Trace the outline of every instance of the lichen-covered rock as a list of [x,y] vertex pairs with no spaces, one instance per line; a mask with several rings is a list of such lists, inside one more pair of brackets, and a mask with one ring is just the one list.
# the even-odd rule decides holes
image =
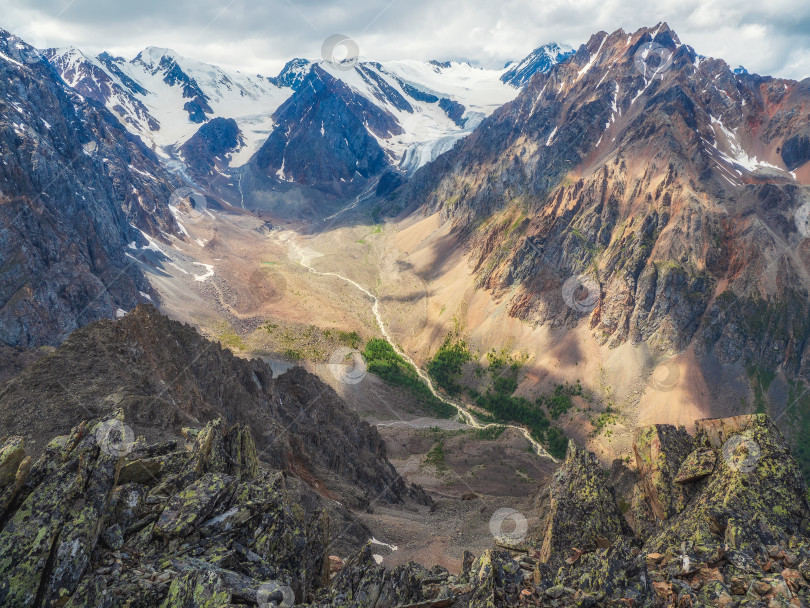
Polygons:
[[[476,559],[466,551],[459,575],[409,562],[390,569],[377,564],[370,542],[347,560],[336,560],[331,582],[329,550],[334,539],[326,512],[310,511],[308,517],[290,498],[284,473],[266,471],[256,460],[249,430],[215,421],[196,433],[184,450],[175,441],[149,445],[139,439],[126,454],[107,453],[96,439],[99,421],[82,424],[51,442],[20,484],[7,518],[0,521],[0,605],[16,608],[175,608],[293,605],[319,608],[498,608],[503,607],[610,608],[806,606],[810,600],[810,511],[805,484],[781,434],[766,416],[754,416],[725,425],[714,421],[704,426],[715,433],[699,431],[700,449],[719,454],[713,471],[696,482],[681,512],[664,521],[650,518],[651,532],[634,536],[619,512],[609,475],[592,455],[572,444],[549,489],[549,512],[540,549],[514,559],[508,551],[486,550]],[[120,479],[121,467],[144,462],[158,463],[150,474]],[[636,483],[631,478],[622,488],[624,495]],[[16,456],[18,472],[26,459]]]
[[474,589],[470,596],[469,603],[470,608],[476,607],[499,608],[515,605],[521,589],[523,578],[523,573],[519,564],[510,557],[509,552],[485,551],[472,566],[471,573]]
[[[190,450],[178,450],[175,442],[148,446],[138,440],[130,452],[111,450],[96,438],[102,425],[123,424],[122,411],[115,418],[77,426],[70,434],[52,441],[27,476],[0,531],[0,605],[12,607],[88,606],[143,608],[186,606],[214,607],[256,603],[260,586],[271,580],[295,591],[296,599],[313,598],[328,580],[329,518],[321,511],[307,519],[285,495],[283,478],[261,470],[249,430],[215,421],[202,430]],[[137,475],[138,482],[118,483],[123,462],[159,462],[150,475]]]
[[231,490],[234,481],[232,477],[216,473],[207,473],[173,497],[164,509],[154,527],[154,533],[164,538],[180,537],[188,535],[205,520],[225,494]]
[[681,465],[689,454],[693,451],[694,443],[692,438],[683,427],[676,427],[672,425],[659,424],[638,429],[634,445],[634,451],[641,484],[654,516],[660,520],[668,519],[683,510],[687,499],[685,489],[673,483]]
[[170,586],[166,599],[160,608],[227,608],[231,606],[231,593],[224,586],[220,577],[213,571],[201,570],[186,573],[175,579]]
[[732,417],[722,418],[704,419],[696,421],[695,426],[696,434],[698,442],[715,448],[719,448],[731,437],[743,431],[756,421],[758,415],[741,415]]
[[357,608],[372,608],[413,604],[425,599],[422,587],[422,581],[429,574],[425,568],[412,563],[401,566],[389,571],[378,565],[374,559],[370,542],[347,562],[331,583],[328,595],[319,602],[317,606],[349,606]]
[[607,547],[622,534],[630,531],[618,508],[614,494],[607,482],[605,473],[595,456],[570,442],[565,461],[555,474],[549,490],[550,503],[540,555],[540,561],[561,560],[569,556],[575,548],[586,551],[601,547]]
[[693,482],[703,478],[711,474],[714,470],[717,459],[717,452],[713,449],[704,447],[697,449],[687,456],[681,465],[673,482],[680,484]]
[[[742,552],[755,559],[760,556],[769,559],[763,546],[775,544],[796,534],[806,534],[810,516],[807,500],[807,489],[798,466],[780,432],[765,415],[748,417],[745,425],[735,426],[736,434],[717,434],[721,437],[727,437],[721,447],[721,455],[715,471],[709,478],[701,492],[681,515],[666,523],[661,532],[646,543],[652,552],[676,554],[682,552],[681,545],[685,543],[686,551],[695,563],[704,562],[717,556],[719,551],[733,551]],[[746,461],[739,461],[730,448],[741,442],[750,446],[751,457]]]
[[15,436],[7,439],[0,446],[0,489],[4,488],[13,482],[20,464],[25,456],[25,451],[22,437]]
[[4,519],[8,508],[17,495],[25,481],[31,465],[31,458],[26,455],[23,439],[16,435],[5,440],[0,447],[0,521]]
[[[69,596],[75,591],[89,561],[100,532],[100,523],[116,481],[120,465],[120,456],[109,454],[100,448],[93,433],[100,423],[86,427],[80,425],[65,442],[46,451],[35,467],[40,482],[28,495],[0,532],[0,606],[31,606],[39,595],[39,604],[49,605]],[[60,456],[54,463],[41,461]]]
[[606,599],[631,599],[638,605],[643,605],[643,600],[651,594],[651,588],[647,573],[646,560],[640,549],[640,544],[626,537],[621,537],[611,547],[583,555],[575,564],[561,568],[557,575],[556,584],[566,587],[580,590],[595,598]]
[[[698,421],[698,438],[702,443],[718,447],[720,454],[713,472],[701,483],[700,493],[693,497],[682,513],[664,523],[660,531],[646,542],[644,548],[647,553],[663,556],[661,560],[653,564],[651,574],[654,580],[666,581],[679,602],[697,606],[733,606],[737,596],[744,595],[741,606],[780,605],[805,605],[810,599],[810,591],[803,577],[794,576],[789,566],[799,564],[800,556],[810,550],[808,523],[810,519],[806,485],[783,437],[766,415],[754,415],[723,421]],[[677,586],[677,581],[684,581],[688,586]]]

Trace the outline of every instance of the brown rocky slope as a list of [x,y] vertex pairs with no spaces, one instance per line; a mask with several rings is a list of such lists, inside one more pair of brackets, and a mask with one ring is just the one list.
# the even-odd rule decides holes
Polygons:
[[498,110],[455,148],[418,172],[393,198],[394,207],[441,213],[468,254],[478,287],[488,289],[509,315],[535,325],[572,326],[585,319],[600,342],[612,347],[631,342],[664,357],[692,349],[712,383],[725,388],[719,399],[735,403],[769,387],[754,378],[760,371],[780,377],[780,389],[771,394],[774,415],[797,402],[789,397],[789,382],[810,380],[810,296],[810,242],[807,221],[810,175],[808,139],[810,83],[735,73],[721,60],[701,57],[664,24],[634,32],[598,33],[568,61],[534,77],[518,97]]

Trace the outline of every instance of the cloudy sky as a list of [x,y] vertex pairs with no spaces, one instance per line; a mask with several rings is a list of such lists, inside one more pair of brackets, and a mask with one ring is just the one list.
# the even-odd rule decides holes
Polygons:
[[336,33],[354,38],[362,56],[374,59],[462,59],[485,67],[500,67],[507,61],[520,58],[541,44],[552,41],[578,46],[596,31],[633,30],[664,21],[701,54],[725,58],[731,65],[745,65],[750,71],[800,79],[810,76],[810,3],[805,0],[668,0],[650,4],[649,0],[375,0],[332,2],[316,0],[77,0],[2,0],[1,27],[11,30],[37,47],[73,45],[95,54],[103,50],[130,58],[147,45],[171,48],[190,57],[250,72],[275,75],[287,59],[298,56],[320,58],[323,40]]

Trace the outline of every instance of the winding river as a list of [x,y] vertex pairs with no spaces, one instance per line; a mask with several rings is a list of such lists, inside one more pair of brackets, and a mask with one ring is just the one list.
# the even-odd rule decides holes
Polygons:
[[397,354],[414,367],[418,375],[426,384],[433,395],[440,400],[456,409],[460,418],[469,426],[476,429],[485,429],[491,427],[503,427],[515,429],[522,433],[538,455],[557,461],[540,443],[533,439],[526,428],[512,424],[502,423],[493,423],[483,424],[476,420],[473,414],[463,405],[448,399],[436,390],[429,375],[416,364],[413,359],[400,349],[390,335],[382,318],[379,308],[379,300],[377,296],[355,281],[337,273],[320,271],[311,266],[310,262],[313,257],[318,257],[322,255],[315,252],[309,253],[300,247],[295,240],[296,233],[292,231],[285,231],[278,236],[279,240],[287,245],[291,255],[297,258],[297,262],[311,273],[322,276],[334,277],[351,285],[373,301],[372,311],[382,335],[389,343]]

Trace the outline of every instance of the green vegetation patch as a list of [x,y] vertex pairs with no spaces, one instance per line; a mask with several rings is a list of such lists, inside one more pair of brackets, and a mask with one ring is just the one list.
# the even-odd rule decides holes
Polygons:
[[522,397],[516,397],[512,395],[517,386],[517,368],[512,367],[509,374],[495,378],[494,389],[478,395],[475,399],[476,405],[490,414],[492,422],[512,422],[527,427],[532,438],[545,446],[551,455],[558,459],[565,456],[568,440],[559,428],[554,427],[542,407],[545,398],[538,399],[534,404]]
[[323,333],[324,337],[328,339],[334,338],[341,344],[352,349],[358,349],[361,344],[361,339],[358,333],[354,331],[350,332],[326,329]]
[[223,346],[232,350],[235,349],[244,350],[246,349],[246,345],[242,337],[233,330],[227,323],[223,323],[218,328],[217,339]]
[[552,420],[556,420],[572,408],[573,404],[572,396],[584,396],[583,388],[578,380],[576,384],[570,386],[568,383],[556,385],[554,392],[550,395],[539,398],[537,401],[545,406]]
[[448,469],[445,459],[444,446],[442,441],[438,441],[425,456],[422,462],[423,465],[432,466],[438,470],[443,471]]
[[442,389],[450,395],[457,395],[462,391],[462,387],[457,380],[462,371],[464,364],[473,358],[463,340],[452,341],[449,337],[428,364],[427,368],[430,375]]
[[766,405],[767,407],[766,395],[775,377],[775,372],[753,365],[747,366],[747,372],[754,394],[755,413],[760,414],[766,413]]
[[504,426],[496,425],[494,426],[488,426],[484,428],[474,430],[473,435],[476,439],[483,440],[497,440],[507,428]]
[[442,401],[433,395],[428,387],[418,375],[414,367],[397,354],[392,347],[386,340],[374,338],[368,341],[362,354],[367,364],[368,371],[378,376],[390,384],[407,389],[416,399],[421,408],[441,418],[451,419],[457,412],[456,408]]

